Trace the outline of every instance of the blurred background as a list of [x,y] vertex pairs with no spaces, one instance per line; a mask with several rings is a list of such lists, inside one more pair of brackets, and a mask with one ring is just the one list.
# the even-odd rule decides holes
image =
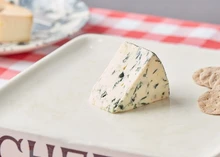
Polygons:
[[169,17],[187,20],[212,23],[216,24],[220,24],[220,0],[83,0],[91,7],[97,7],[113,9],[132,12],[150,14]]

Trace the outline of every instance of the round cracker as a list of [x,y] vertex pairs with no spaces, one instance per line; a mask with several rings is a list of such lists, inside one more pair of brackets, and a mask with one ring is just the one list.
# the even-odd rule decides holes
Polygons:
[[205,93],[201,96],[200,96],[198,100],[198,104],[200,108],[204,113],[214,115],[219,115],[220,113],[220,90],[216,90],[218,89],[214,90],[211,90]]
[[203,84],[200,80],[200,75],[203,71],[203,69],[201,69],[197,70],[196,72],[194,72],[193,76],[193,80],[194,80],[196,84],[197,82],[197,84],[202,86]]
[[210,76],[213,74],[214,70],[212,69],[205,69],[207,70],[203,70],[203,71],[200,75],[200,82],[202,82],[202,85],[206,87],[210,88],[209,79],[210,81]]
[[218,70],[214,72],[210,77],[209,81],[209,85],[212,89],[213,88],[217,81],[220,80],[220,70],[219,72]]
[[220,71],[220,67],[205,67],[207,68],[203,68],[198,70],[193,74],[193,78],[195,82],[199,85],[204,86],[210,88],[211,88],[210,84],[209,83],[210,77],[214,72],[219,71]]
[[220,90],[220,85],[218,85],[214,87],[214,90]]
[[213,87],[214,90],[220,90],[220,79],[217,81],[216,81],[215,85]]

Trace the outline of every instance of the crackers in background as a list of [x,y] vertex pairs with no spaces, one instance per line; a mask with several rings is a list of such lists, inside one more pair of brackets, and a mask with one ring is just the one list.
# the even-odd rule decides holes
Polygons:
[[213,86],[215,82],[218,77],[219,75],[220,77],[220,67],[206,67],[208,68],[204,68],[200,69],[193,74],[193,78],[195,82],[199,85],[204,86],[211,89]]
[[205,93],[201,96],[199,97],[198,102],[200,109],[205,113],[215,115],[219,115],[220,113],[220,89],[218,90],[214,89],[216,90],[211,90]]
[[208,68],[204,68],[200,69],[193,74],[193,78],[194,80],[198,85],[206,87],[210,89],[212,89],[200,96],[198,100],[198,104],[200,108],[204,113],[209,114],[216,115],[220,115],[220,67],[206,67]]

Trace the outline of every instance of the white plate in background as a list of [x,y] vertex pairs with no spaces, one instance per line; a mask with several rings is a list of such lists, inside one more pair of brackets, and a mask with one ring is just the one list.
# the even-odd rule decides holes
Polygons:
[[[73,35],[73,34],[77,32],[86,24],[89,19],[89,10],[87,6],[83,1],[79,0],[67,0],[63,1],[59,0],[20,0],[19,5],[23,6],[29,9],[33,12],[34,17],[34,21],[32,33],[32,38],[30,42],[26,43],[0,43],[0,55],[11,54],[19,53],[28,51],[47,46]],[[61,2],[66,2],[62,4]],[[58,2],[60,2],[60,6]]]
[[[165,44],[157,42],[98,35],[86,35],[76,38],[41,60],[24,72],[20,74],[0,90],[0,127],[62,140],[63,142],[107,148],[111,150],[117,150],[130,153],[163,157],[210,157],[220,150],[220,117],[216,116],[207,115],[201,112],[197,105],[197,100],[199,96],[208,90],[195,84],[192,79],[192,75],[194,71],[202,67],[211,66],[219,66],[220,53],[214,50],[202,49],[195,47],[189,46]],[[111,59],[123,41],[129,41],[154,51],[162,61],[166,70],[170,84],[171,90],[171,95],[169,100],[160,101],[132,111],[121,114],[111,114],[88,104],[88,100],[92,87]]]

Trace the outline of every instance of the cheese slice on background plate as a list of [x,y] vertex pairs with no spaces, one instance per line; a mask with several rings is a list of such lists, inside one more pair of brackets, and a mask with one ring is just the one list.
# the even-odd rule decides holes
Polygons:
[[0,0],[0,42],[28,42],[31,38],[31,34],[33,21],[33,17],[32,13],[28,9],[15,5],[8,3],[2,0]]
[[165,70],[160,60],[155,53],[131,43],[125,42],[121,46],[99,79],[99,80],[94,86],[91,93],[90,100],[91,103],[111,113],[123,112],[134,109],[165,98],[169,97],[170,93],[168,78],[167,78]]

